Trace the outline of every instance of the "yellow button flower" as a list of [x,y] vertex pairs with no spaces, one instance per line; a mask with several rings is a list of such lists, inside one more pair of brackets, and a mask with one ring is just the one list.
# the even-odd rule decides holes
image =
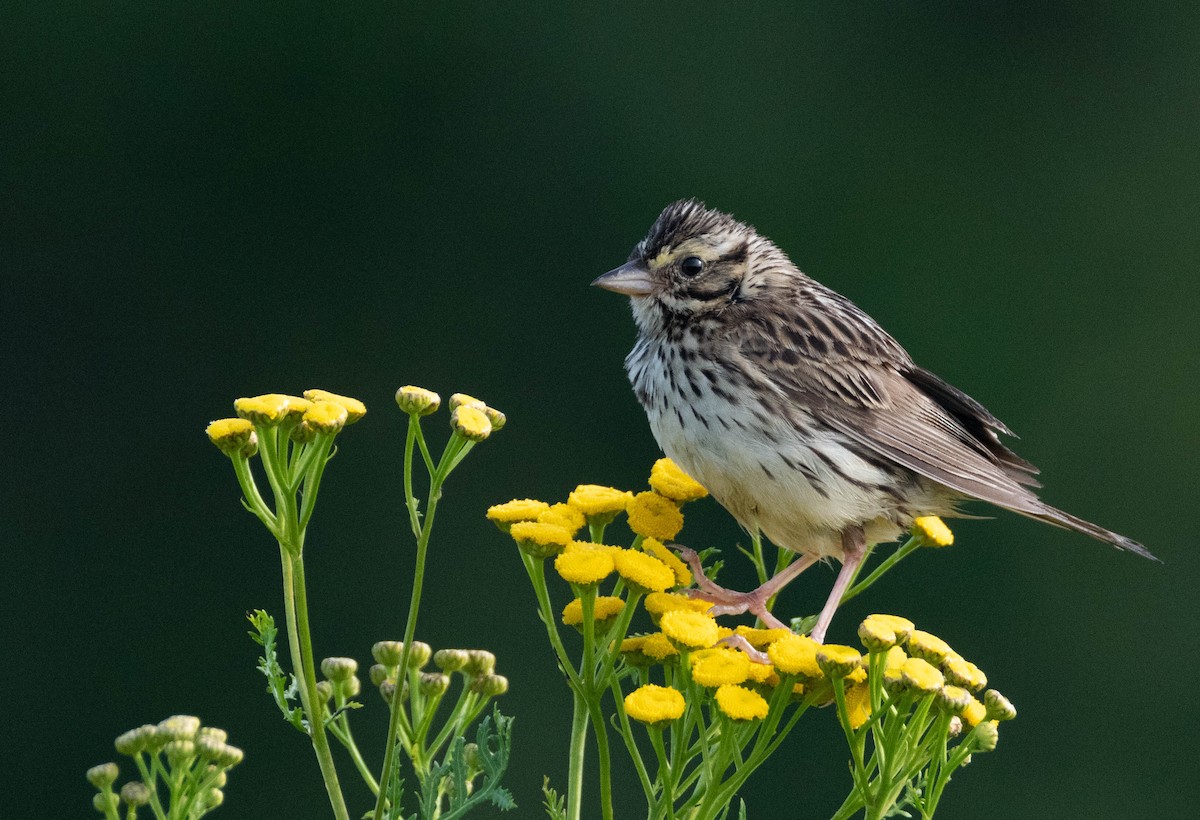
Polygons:
[[615,550],[613,554],[616,571],[633,587],[641,591],[661,592],[674,585],[675,575],[663,562],[652,556],[642,552],[628,549]]
[[880,651],[905,641],[914,629],[913,622],[897,616],[879,614],[871,614],[859,626],[858,633],[864,647],[871,651]]
[[642,549],[668,566],[675,575],[675,585],[683,587],[691,585],[694,580],[690,567],[673,551],[668,548],[658,540],[653,538],[643,538],[641,545]]
[[679,654],[678,650],[662,632],[646,635],[641,647],[642,653],[660,662]]
[[456,393],[451,395],[449,402],[449,406],[451,410],[456,409],[461,406],[472,407],[482,412],[487,407],[486,403],[481,400],[467,394],[461,393]]
[[987,710],[983,703],[972,697],[966,707],[961,710],[960,715],[972,729],[987,717]]
[[710,602],[676,593],[658,592],[647,595],[643,605],[656,625],[664,613],[670,611],[685,611],[707,613],[712,606]]
[[823,644],[816,652],[816,660],[819,668],[828,676],[832,678],[838,678],[845,677],[860,667],[862,657],[859,652],[851,647],[833,644]]
[[228,418],[213,421],[206,427],[206,433],[214,445],[223,452],[229,455],[246,455],[245,450],[251,446],[256,450],[257,446],[257,437],[252,424],[249,420],[241,418]]
[[360,400],[319,389],[304,390],[304,398],[314,402],[323,401],[330,401],[342,405],[347,412],[346,425],[353,424],[363,417],[367,411],[365,406]]
[[343,405],[335,402],[323,400],[316,400],[304,413],[301,422],[318,433],[332,435],[340,431],[349,421],[349,414]]
[[690,658],[692,679],[701,686],[713,688],[728,684],[741,684],[749,678],[752,664],[747,655],[739,651],[724,647],[715,647],[694,652]]
[[919,658],[909,658],[901,668],[900,672],[902,680],[909,688],[927,694],[937,692],[944,684],[944,678],[941,672],[924,660]]
[[651,684],[647,684],[631,692],[624,700],[625,712],[631,718],[640,722],[654,726],[666,724],[682,716],[686,705],[683,695],[676,689]]
[[292,419],[297,421],[301,419],[304,413],[312,406],[313,402],[307,399],[297,396],[287,395],[288,405],[288,414]]
[[435,392],[418,386],[406,385],[397,390],[395,397],[398,406],[403,412],[413,415],[424,416],[432,414],[439,409],[441,402],[441,397]]
[[935,547],[943,547],[951,545],[954,539],[953,534],[947,525],[938,516],[921,516],[914,520],[911,531],[913,535],[921,539],[925,545]]
[[715,700],[720,711],[732,719],[742,721],[755,720],[765,718],[769,710],[766,700],[756,692],[738,685],[723,685],[717,689]]
[[234,403],[234,408],[238,416],[257,425],[266,425],[277,424],[288,417],[289,401],[287,395],[277,394],[265,394],[257,396],[237,399]]
[[907,654],[899,647],[892,647],[887,652],[885,658],[885,670],[899,670],[908,659]]
[[663,613],[660,620],[660,627],[664,635],[677,644],[690,648],[709,648],[720,638],[716,621],[708,615],[697,612],[674,610]]
[[964,709],[966,709],[973,699],[972,695],[966,689],[953,685],[945,685],[938,693],[938,700],[943,705],[951,712],[955,714],[961,714]]
[[451,427],[456,433],[473,442],[480,442],[488,438],[492,431],[492,426],[484,412],[472,406],[462,405],[452,411],[450,421]]
[[949,658],[958,656],[956,652],[942,639],[930,633],[919,630],[914,630],[909,637],[908,644],[908,654],[913,657],[921,658],[935,666],[939,666]]
[[492,426],[493,431],[499,431],[506,425],[506,415],[502,412],[490,406],[486,406],[482,409]]
[[586,518],[579,510],[566,503],[561,502],[550,506],[547,510],[539,514],[537,518],[538,522],[553,524],[568,530],[574,535],[586,524]]
[[816,652],[822,645],[807,636],[792,634],[771,643],[766,651],[777,671],[786,674],[799,674],[811,679],[819,678],[823,675],[816,659]]
[[778,683],[778,677],[773,665],[766,663],[760,663],[750,662],[747,674],[747,680],[757,683],[772,685]]
[[509,533],[523,552],[536,559],[541,560],[560,554],[571,540],[571,534],[560,527],[544,523],[528,521],[518,521],[509,525]]
[[854,729],[858,729],[870,719],[871,713],[870,686],[859,682],[848,689],[845,696],[847,715],[850,726]]
[[[625,604],[624,600],[618,597],[608,596],[598,596],[594,603],[594,622],[602,623],[620,614]],[[569,626],[577,626],[583,623],[582,599],[576,598],[565,606],[562,612],[562,622]]]
[[587,516],[604,515],[624,511],[632,497],[631,493],[600,485],[580,485],[568,495],[568,503]]
[[612,573],[615,568],[613,558],[606,550],[578,549],[562,552],[555,560],[555,568],[559,575],[570,583],[586,586],[598,583]]
[[637,534],[662,541],[672,539],[683,527],[683,517],[675,503],[669,499],[654,492],[642,492],[633,497],[628,506],[628,520],[630,528]]
[[505,503],[489,507],[486,514],[487,518],[495,523],[503,531],[508,532],[512,523],[523,521],[536,521],[542,513],[549,509],[549,505],[545,502],[532,499],[515,499]]
[[949,682],[955,685],[960,686],[972,692],[979,692],[987,686],[987,676],[974,664],[956,656],[947,658],[943,663],[941,668]]
[[679,503],[683,503],[704,497],[708,495],[707,490],[687,474],[669,458],[660,458],[652,467],[649,483],[652,489],[659,494]]
[[733,633],[742,637],[755,649],[762,649],[771,643],[791,635],[791,631],[785,628],[776,628],[766,629],[756,628],[744,625],[738,625]]

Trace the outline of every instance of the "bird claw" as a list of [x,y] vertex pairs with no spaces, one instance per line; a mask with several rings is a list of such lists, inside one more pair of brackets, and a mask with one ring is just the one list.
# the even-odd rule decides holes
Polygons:
[[748,612],[754,615],[770,628],[788,628],[785,624],[767,610],[766,605],[773,592],[765,586],[749,592],[737,592],[720,586],[707,577],[699,557],[695,550],[672,543],[671,548],[677,550],[692,571],[698,588],[685,591],[690,597],[710,602],[714,605],[709,610],[709,614],[713,616],[743,614]]
[[751,662],[764,665],[768,665],[772,662],[767,654],[757,649],[742,635],[730,635],[716,642],[718,646],[727,646],[741,651],[748,656]]

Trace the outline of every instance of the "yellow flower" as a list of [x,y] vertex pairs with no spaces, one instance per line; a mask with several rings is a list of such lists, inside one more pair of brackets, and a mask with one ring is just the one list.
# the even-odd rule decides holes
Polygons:
[[786,674],[799,674],[811,679],[819,678],[823,675],[816,659],[816,652],[822,645],[807,636],[792,634],[771,643],[766,651],[777,671]]
[[466,394],[460,393],[456,393],[451,395],[449,402],[449,406],[451,410],[456,409],[461,406],[465,406],[472,407],[483,412],[487,406],[483,401]]
[[713,688],[728,684],[740,684],[748,679],[752,664],[747,655],[739,651],[724,647],[715,647],[694,652],[690,658],[692,679],[701,686]]
[[661,725],[682,717],[686,705],[682,693],[675,689],[651,684],[647,684],[630,693],[624,700],[625,712],[630,718],[649,725]]
[[657,632],[646,636],[641,646],[641,653],[661,662],[680,653],[662,632]]
[[987,717],[987,710],[983,703],[972,697],[966,707],[961,710],[960,715],[972,729]]
[[541,560],[562,553],[571,539],[571,533],[555,525],[529,521],[518,521],[509,525],[509,532],[521,550],[531,557]]
[[297,396],[287,395],[288,405],[288,415],[294,420],[300,420],[308,409],[312,406],[313,402],[307,399]]
[[615,570],[613,558],[607,551],[592,549],[577,549],[563,552],[555,559],[555,570],[568,582],[584,586],[598,583]]
[[621,549],[614,552],[613,556],[616,570],[632,587],[642,591],[662,592],[674,584],[675,576],[669,567],[655,557],[642,552],[626,549]]
[[302,423],[321,434],[332,435],[340,431],[349,421],[349,414],[343,405],[335,402],[324,400],[318,400],[313,402],[309,408],[303,413]]
[[413,415],[424,416],[432,414],[440,408],[441,398],[436,392],[416,386],[406,385],[398,389],[395,395],[396,401],[399,407],[403,412]]
[[773,665],[765,663],[760,663],[750,662],[747,674],[747,679],[755,683],[770,684],[778,683],[778,679]]
[[644,606],[654,623],[658,625],[661,617],[666,611],[684,611],[706,613],[712,606],[711,602],[681,594],[664,592],[657,592],[647,595],[644,601]]
[[492,426],[484,412],[472,406],[466,405],[460,405],[452,411],[450,421],[451,427],[456,433],[473,442],[479,442],[485,440],[492,431]]
[[342,405],[347,412],[346,426],[352,424],[364,417],[367,411],[365,406],[360,400],[319,389],[304,390],[304,398],[314,402],[323,401],[330,401]]
[[580,485],[568,495],[568,503],[587,516],[592,516],[612,514],[625,510],[632,497],[631,493],[600,485]]
[[938,700],[941,703],[954,714],[961,714],[963,710],[967,708],[973,699],[972,695],[966,689],[953,685],[945,685],[938,693]]
[[918,630],[914,630],[909,637],[908,644],[908,654],[913,657],[921,658],[935,666],[939,666],[949,658],[958,656],[957,654],[945,641],[930,633]]
[[548,523],[563,527],[574,535],[586,524],[586,518],[580,511],[566,503],[561,502],[552,505],[537,517],[539,522]]
[[673,551],[668,548],[655,538],[643,538],[641,545],[642,549],[668,566],[675,575],[675,585],[683,587],[691,585],[694,579],[691,571],[687,564]]
[[926,546],[939,547],[950,546],[953,542],[953,534],[947,525],[938,516],[921,516],[914,520],[911,530],[912,534],[922,540]]
[[257,396],[237,399],[234,403],[234,408],[238,416],[257,425],[267,425],[276,424],[287,418],[288,414],[289,401],[287,395],[277,394],[265,394]]
[[711,617],[703,613],[675,610],[663,613],[660,620],[660,627],[664,635],[677,644],[691,648],[709,648],[720,638],[716,621]]
[[628,521],[630,527],[636,534],[664,541],[671,539],[683,528],[683,517],[675,503],[669,499],[654,492],[642,492],[633,497],[628,506]]
[[900,669],[901,678],[909,688],[927,694],[937,692],[944,684],[944,678],[941,672],[924,660],[919,658],[909,658]]
[[741,636],[756,649],[761,649],[773,642],[791,635],[791,631],[785,628],[760,629],[738,624],[733,633]]
[[506,415],[502,412],[489,406],[485,406],[483,410],[492,426],[493,431],[499,431],[506,425]]
[[897,616],[879,614],[871,614],[859,626],[858,633],[864,647],[871,651],[880,651],[905,641],[914,629],[913,622]]
[[536,521],[542,513],[549,509],[549,505],[545,502],[532,499],[515,499],[505,503],[489,507],[486,514],[487,518],[495,523],[503,531],[508,532],[512,523],[523,521]]
[[853,729],[857,729],[867,722],[871,715],[870,687],[864,683],[858,683],[848,689],[845,696],[848,722]]
[[707,490],[682,470],[670,458],[661,458],[655,462],[652,468],[649,483],[652,489],[659,494],[679,503],[683,503],[704,497],[708,495]]
[[908,659],[907,654],[899,647],[892,647],[886,652],[884,670],[899,670]]
[[861,663],[851,670],[851,672],[845,676],[845,680],[855,684],[863,682],[867,680],[868,674],[865,665],[869,659],[864,657]]
[[816,652],[816,660],[819,668],[827,675],[832,678],[845,677],[860,668],[861,656],[859,652],[851,647],[833,644],[823,644]]
[[206,428],[206,432],[211,442],[227,455],[252,455],[257,449],[257,437],[252,424],[249,420],[241,418],[226,418],[211,422]]
[[972,692],[979,692],[987,686],[987,676],[976,666],[960,657],[954,656],[946,659],[941,666],[948,682],[966,689]]
[[733,720],[753,720],[765,718],[769,710],[766,700],[756,692],[741,686],[728,684],[718,687],[715,697],[718,709]]
[[[602,623],[620,614],[625,604],[624,600],[618,597],[606,596],[598,596],[594,603],[594,622]],[[562,622],[569,626],[577,626],[583,623],[582,599],[577,598],[565,606],[562,613]]]
[[626,638],[621,642],[620,651],[624,659],[629,665],[637,667],[647,667],[654,663],[655,659],[646,654],[643,649],[647,636],[636,636]]

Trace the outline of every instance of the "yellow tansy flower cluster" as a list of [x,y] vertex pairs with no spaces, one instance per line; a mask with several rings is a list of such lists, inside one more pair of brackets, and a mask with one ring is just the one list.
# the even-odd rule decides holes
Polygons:
[[712,647],[720,637],[717,623],[711,616],[696,612],[677,610],[672,610],[663,613],[658,624],[664,635],[677,645],[691,649]]
[[676,504],[672,500],[654,492],[642,492],[633,497],[628,506],[628,519],[630,528],[638,535],[663,541],[671,539],[683,528],[683,517]]
[[740,721],[758,720],[766,717],[769,710],[767,701],[757,692],[742,686],[727,684],[721,686],[717,689],[715,697],[716,703],[721,712],[733,720]]
[[[624,600],[618,597],[608,596],[597,596],[594,602],[594,620],[598,623],[602,623],[620,614],[625,605]],[[576,598],[565,606],[562,613],[562,622],[569,626],[577,626],[583,624],[583,614],[582,599]]]
[[562,578],[570,583],[582,586],[597,584],[613,572],[615,568],[614,560],[610,552],[602,549],[578,548],[564,551],[555,558],[555,569]]
[[625,712],[630,718],[649,725],[658,726],[677,719],[682,716],[686,705],[683,694],[674,688],[647,684],[630,693],[624,700]]
[[692,680],[704,687],[714,688],[727,684],[741,684],[751,676],[750,668],[753,664],[745,653],[725,647],[717,647],[694,652],[690,657]]
[[675,573],[668,566],[658,559],[643,552],[627,549],[620,549],[613,553],[615,568],[619,575],[635,588],[643,592],[662,592],[675,585],[676,579]]
[[579,485],[568,495],[568,503],[588,517],[606,515],[612,515],[625,510],[632,497],[632,493],[600,485]]
[[954,540],[952,532],[942,519],[937,516],[923,516],[915,519],[912,526],[912,535],[921,538],[926,545],[934,547],[943,547],[952,545]]
[[656,493],[679,503],[683,503],[701,498],[708,495],[707,490],[695,480],[688,475],[669,458],[662,458],[655,462],[652,468],[649,483],[651,487]]
[[671,569],[675,576],[677,586],[685,587],[691,585],[694,579],[690,568],[676,553],[668,548],[657,539],[646,537],[642,540],[641,547],[644,551],[661,561]]

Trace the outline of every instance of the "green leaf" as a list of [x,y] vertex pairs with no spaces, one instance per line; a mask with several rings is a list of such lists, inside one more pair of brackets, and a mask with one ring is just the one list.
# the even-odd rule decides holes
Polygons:
[[544,806],[549,820],[567,820],[565,797],[558,794],[550,785],[550,781],[548,776],[544,776],[543,786]]
[[[511,728],[513,719],[502,715],[496,706],[491,717],[485,717],[478,727],[476,740],[478,773],[472,775],[468,770],[464,752],[465,738],[460,736],[455,739],[442,762],[433,764],[421,784],[421,799],[419,815],[423,820],[452,820],[465,816],[471,810],[488,803],[503,811],[517,807],[511,793],[501,785],[501,780],[508,767],[511,749]],[[467,783],[482,775],[482,781],[468,795]],[[441,806],[443,796],[448,798],[448,806]]]
[[278,661],[276,648],[278,631],[273,618],[264,610],[259,609],[249,613],[247,618],[255,629],[247,634],[263,648],[263,655],[259,657],[257,667],[268,680],[267,692],[270,694],[286,720],[299,731],[307,735],[309,731],[302,708],[298,706],[292,707],[291,703],[298,699],[298,684],[294,676],[284,672]]

